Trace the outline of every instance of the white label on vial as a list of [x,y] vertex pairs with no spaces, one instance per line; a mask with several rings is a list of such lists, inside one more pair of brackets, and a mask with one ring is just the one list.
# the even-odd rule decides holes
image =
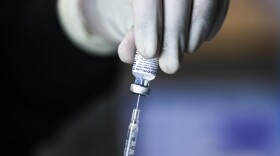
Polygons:
[[158,66],[158,60],[157,58],[147,59],[143,57],[137,52],[136,52],[133,65],[132,71],[143,72],[143,73],[147,73],[151,74],[156,75]]

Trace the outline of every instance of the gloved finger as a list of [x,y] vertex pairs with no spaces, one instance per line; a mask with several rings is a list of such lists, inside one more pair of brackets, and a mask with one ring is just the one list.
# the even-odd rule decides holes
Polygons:
[[188,52],[192,53],[193,52],[201,45],[206,38],[207,34],[211,31],[211,27],[213,24],[214,18],[218,4],[219,0],[194,0],[191,24],[189,40],[188,47]]
[[175,73],[178,69],[186,47],[186,43],[188,36],[188,27],[190,18],[190,14],[191,10],[192,0],[163,0],[164,2],[164,35],[162,53],[160,54],[159,61],[160,68],[166,73],[171,74]]
[[126,35],[122,41],[121,42],[118,48],[118,53],[120,60],[124,62],[125,63],[133,63],[135,53],[136,49],[134,36],[134,32],[132,28]]
[[162,33],[162,1],[160,0],[133,0],[133,16],[134,24],[135,42],[137,50],[143,57],[147,58],[151,58],[155,56],[159,47],[160,47],[160,40]]
[[216,13],[215,14],[215,18],[213,24],[211,28],[211,30],[208,34],[206,38],[206,40],[209,40],[213,38],[217,33],[220,29],[225,19],[228,9],[230,1],[231,0],[219,0],[217,7]]

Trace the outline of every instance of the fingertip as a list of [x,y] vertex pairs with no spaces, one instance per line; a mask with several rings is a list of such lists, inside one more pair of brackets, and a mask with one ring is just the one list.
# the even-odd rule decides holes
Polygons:
[[181,62],[183,57],[185,44],[183,41],[184,36],[183,38],[182,36],[182,41],[180,41],[180,35],[178,35],[170,34],[166,33],[167,38],[164,39],[164,43],[163,44],[164,46],[160,55],[159,60],[159,65],[163,72],[167,73],[168,74],[172,74],[176,73],[179,68]]
[[169,60],[162,58],[164,59],[159,59],[159,65],[162,71],[168,74],[173,74],[177,72],[179,68],[180,64],[178,60],[173,60],[167,59]]
[[125,63],[131,63],[129,64],[133,63],[135,51],[136,51],[134,36],[134,32],[131,30],[125,37],[120,44],[118,48],[118,55],[121,61]]
[[141,56],[148,59],[153,58],[156,56],[157,46],[157,41],[152,41],[154,42],[150,42],[150,44],[141,44],[144,45],[139,48],[137,48],[137,50]]
[[125,63],[129,63],[129,64],[133,63],[133,59],[134,57],[133,53],[129,52],[132,50],[130,50],[125,46],[126,45],[121,43],[118,48],[118,55],[121,61]]
[[219,1],[217,6],[216,15],[214,21],[214,23],[212,24],[210,32],[207,35],[207,36],[206,40],[210,40],[215,37],[215,36],[218,32],[222,26],[224,22],[225,18],[226,17],[229,6],[230,0],[222,0],[224,1]]
[[159,44],[158,46],[159,41],[162,31],[162,21],[163,17],[162,10],[163,9],[162,5],[163,1],[153,0],[133,0],[133,11],[134,19],[133,17],[134,22],[135,42],[137,50],[141,56],[148,59],[153,58],[155,57],[158,49]]
[[[157,28],[152,28],[152,26],[149,26],[149,30],[135,29],[135,43],[137,50],[141,56],[148,59],[153,58],[157,55],[156,54],[158,46],[159,35],[157,32]],[[147,27],[146,29],[148,29]]]

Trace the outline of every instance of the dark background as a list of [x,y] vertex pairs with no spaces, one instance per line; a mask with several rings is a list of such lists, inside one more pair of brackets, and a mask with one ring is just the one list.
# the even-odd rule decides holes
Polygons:
[[[118,70],[118,60],[116,56],[105,58],[101,58],[88,55],[73,46],[64,34],[60,26],[56,12],[56,0],[20,0],[1,3],[1,65],[1,130],[1,141],[5,146],[11,155],[24,155],[29,152],[31,148],[39,142],[51,136],[58,128],[62,123],[66,122],[83,108],[89,105],[89,101],[97,98],[111,90]],[[4,153],[7,150],[0,150]]]

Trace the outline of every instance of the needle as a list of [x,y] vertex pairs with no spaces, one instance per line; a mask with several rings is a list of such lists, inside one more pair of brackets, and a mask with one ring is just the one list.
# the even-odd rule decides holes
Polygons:
[[139,102],[141,95],[138,95],[138,97],[136,109],[138,109]]

